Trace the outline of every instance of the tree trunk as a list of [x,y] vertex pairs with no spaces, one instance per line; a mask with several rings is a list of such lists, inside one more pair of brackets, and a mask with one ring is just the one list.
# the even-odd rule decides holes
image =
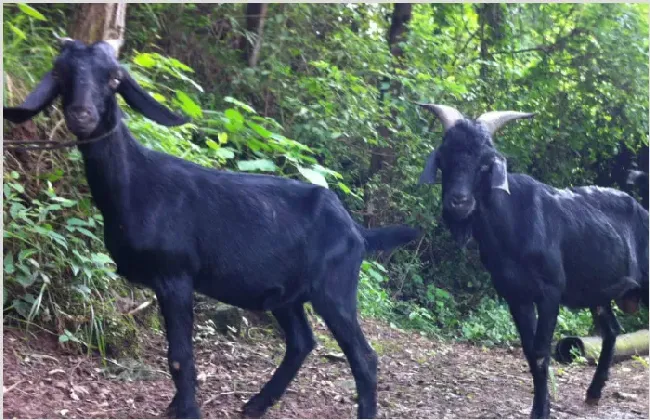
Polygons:
[[119,42],[113,43],[118,53],[124,39],[125,21],[127,4],[123,2],[118,3],[83,3],[79,5],[70,31],[71,37],[86,43],[91,43],[102,40],[115,40]]
[[[492,73],[491,69],[486,63],[494,58],[489,50],[503,41],[504,35],[503,29],[504,11],[501,4],[495,3],[487,3],[475,6],[478,15],[480,42],[480,57],[482,61],[480,68],[480,78],[485,84],[489,83],[492,77]],[[492,96],[486,92],[483,96],[490,105]]]
[[[368,175],[371,179],[376,173],[381,173],[380,178],[381,184],[374,195],[366,188],[364,194],[365,203],[364,222],[367,226],[378,225],[382,215],[387,208],[388,202],[387,192],[385,187],[391,183],[391,168],[395,160],[395,152],[391,144],[391,136],[389,127],[382,125],[377,129],[385,144],[371,148],[371,161]],[[407,25],[412,15],[412,5],[407,3],[396,3],[394,6],[389,30],[387,38],[389,50],[394,59],[396,66],[401,67],[401,63],[404,53],[400,43],[404,41],[408,30]],[[380,82],[380,104],[384,103],[387,98],[390,102],[390,96],[398,96],[402,88],[401,83],[394,80],[391,84],[387,77]],[[389,104],[391,120],[395,121],[396,110]]]
[[268,3],[248,3],[246,9],[246,30],[255,34],[255,38],[252,44],[248,42],[244,36],[242,40],[243,58],[247,62],[249,67],[255,67],[258,63],[263,35],[263,29],[268,9]]

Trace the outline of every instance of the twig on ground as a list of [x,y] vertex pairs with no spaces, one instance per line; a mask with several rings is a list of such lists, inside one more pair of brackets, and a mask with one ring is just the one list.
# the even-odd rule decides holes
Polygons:
[[20,384],[24,382],[24,380],[19,380],[19,381],[7,388],[3,387],[3,394],[5,395],[15,388]]
[[141,304],[137,307],[128,312],[127,315],[133,315],[143,310],[149,306],[151,305],[152,301],[147,301]]

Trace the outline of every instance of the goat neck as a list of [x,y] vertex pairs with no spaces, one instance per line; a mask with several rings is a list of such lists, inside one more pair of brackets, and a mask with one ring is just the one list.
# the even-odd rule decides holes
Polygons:
[[100,136],[118,126],[115,130],[99,141],[79,146],[83,158],[86,175],[93,199],[105,218],[120,214],[124,209],[126,194],[133,179],[132,175],[133,169],[141,165],[143,158],[143,149],[135,140],[126,126],[121,120],[122,114],[121,110],[116,106],[110,114],[111,118],[105,118],[92,136]]

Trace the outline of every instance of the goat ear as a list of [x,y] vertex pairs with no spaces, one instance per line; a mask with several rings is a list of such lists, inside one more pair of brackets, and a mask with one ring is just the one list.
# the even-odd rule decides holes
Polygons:
[[14,107],[3,107],[3,118],[11,121],[15,123],[21,123],[32,118],[49,105],[50,105],[59,93],[58,86],[51,73],[52,72],[48,72],[20,106]]
[[423,171],[419,179],[418,184],[435,184],[437,179],[438,159],[437,150],[432,151],[427,160]]
[[150,95],[123,69],[121,69],[121,80],[117,90],[127,103],[131,107],[146,117],[160,124],[167,126],[178,126],[186,123],[190,120],[185,117],[178,115],[159,103]]
[[491,187],[494,189],[500,189],[510,194],[508,181],[507,170],[507,162],[505,158],[497,155],[493,158],[491,173]]

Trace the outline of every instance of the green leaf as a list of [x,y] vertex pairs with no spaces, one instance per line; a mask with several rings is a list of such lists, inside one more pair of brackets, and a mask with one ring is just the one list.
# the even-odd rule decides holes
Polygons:
[[22,194],[25,192],[24,187],[20,184],[13,183],[9,185],[18,192]]
[[88,225],[88,222],[85,221],[77,218],[70,218],[68,219],[67,220],[67,224],[73,226],[84,226]]
[[152,97],[158,102],[163,103],[165,103],[167,100],[164,96],[156,92],[149,92]]
[[228,96],[224,98],[224,102],[232,103],[240,107],[250,113],[252,113],[256,114],[256,111],[250,106],[236,99],[229,96]]
[[370,275],[374,278],[379,282],[380,282],[384,281],[384,277],[379,273],[372,268],[370,268],[367,270],[369,275]]
[[250,121],[246,121],[246,124],[258,134],[263,138],[270,138],[272,134],[272,133],[262,126],[253,122]]
[[76,230],[86,236],[96,240],[99,241],[100,241],[100,239],[92,233],[92,232],[85,228],[79,227],[77,227]]
[[309,181],[314,184],[320,185],[324,187],[328,188],[328,185],[326,181],[324,176],[320,173],[316,171],[311,169],[298,166],[299,172]]
[[156,66],[157,62],[156,61],[152,56],[151,54],[147,53],[140,53],[133,58],[133,62],[138,65],[145,68],[152,67]]
[[239,170],[248,172],[251,171],[260,171],[273,172],[277,170],[277,168],[273,161],[266,159],[258,159],[254,160],[238,161],[237,164]]
[[176,91],[176,96],[180,103],[180,105],[184,112],[193,118],[198,118],[202,117],[202,111],[199,105],[196,104],[188,95],[181,91]]
[[218,151],[220,148],[219,144],[218,144],[212,140],[208,139],[207,141],[206,139],[206,145],[211,149]]
[[60,202],[64,207],[72,207],[76,205],[77,203],[77,201],[72,200],[62,197],[57,197],[59,196],[55,197],[50,198],[54,201]]
[[338,182],[338,187],[346,194],[350,194],[351,192],[350,188],[345,184],[341,182]]
[[79,341],[74,334],[69,331],[70,330],[64,329],[64,332],[67,337],[72,341],[75,342],[79,342]]
[[27,288],[33,285],[36,280],[38,272],[34,272],[29,275],[20,274],[16,275],[16,280],[19,284],[25,288]]
[[68,335],[64,334],[63,334],[59,336],[59,341],[60,343],[64,343],[69,341],[69,339]]
[[28,305],[27,303],[20,299],[15,299],[12,301],[12,305],[16,312],[24,318],[27,318],[29,314],[30,308],[31,310],[31,305]]
[[83,284],[82,284],[74,286],[76,287],[74,288],[79,291],[82,295],[87,296],[91,294],[91,289],[87,286]]
[[168,58],[168,63],[172,66],[178,68],[182,69],[181,70],[193,73],[194,71],[192,68],[184,64],[178,60],[174,58]]
[[223,159],[231,159],[235,157],[234,149],[221,147],[216,152],[217,156]]
[[103,265],[113,263],[113,260],[107,255],[103,253],[93,253],[91,257],[92,262],[93,262],[98,265]]
[[10,250],[10,252],[8,252],[4,259],[4,269],[5,273],[9,274],[13,274],[15,270],[13,258],[13,254]]
[[230,108],[224,111],[224,116],[229,120],[234,131],[240,131],[243,126],[244,122],[244,118],[241,113],[237,110],[233,108]]
[[228,134],[225,132],[220,132],[218,135],[218,140],[220,144],[224,144],[228,142]]
[[35,249],[24,249],[23,251],[22,249],[18,255],[18,261],[22,262],[23,261],[33,255],[37,252]]
[[35,9],[28,5],[23,3],[18,3],[17,5],[18,7],[21,11],[29,16],[34,18],[38,20],[45,21],[47,20],[44,15],[43,15]]

